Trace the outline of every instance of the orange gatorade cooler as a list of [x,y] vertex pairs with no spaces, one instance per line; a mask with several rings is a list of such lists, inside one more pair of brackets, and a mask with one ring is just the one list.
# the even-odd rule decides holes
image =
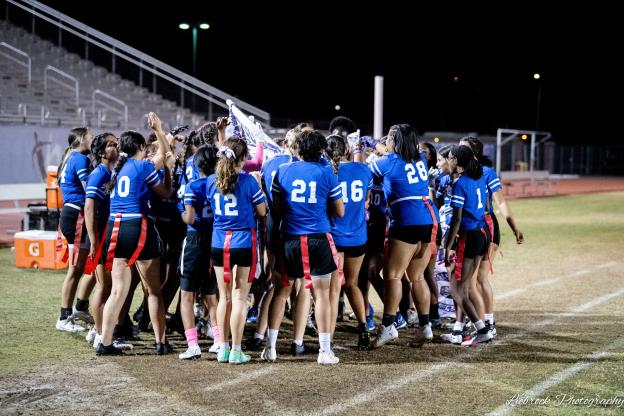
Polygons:
[[[15,251],[16,267],[27,268],[54,269],[53,270],[66,268],[68,263],[56,263],[56,248],[57,232],[51,231],[30,230],[16,233],[14,241]],[[67,243],[63,237],[64,247]]]
[[63,200],[60,188],[58,185],[57,166],[48,166],[47,171],[46,198],[46,204],[49,209],[58,209],[62,208],[63,204]]

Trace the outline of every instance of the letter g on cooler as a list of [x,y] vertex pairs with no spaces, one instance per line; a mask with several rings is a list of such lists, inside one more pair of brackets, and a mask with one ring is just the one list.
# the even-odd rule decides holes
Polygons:
[[28,246],[28,252],[29,256],[34,257],[39,257],[40,255],[40,251],[39,242],[31,242]]

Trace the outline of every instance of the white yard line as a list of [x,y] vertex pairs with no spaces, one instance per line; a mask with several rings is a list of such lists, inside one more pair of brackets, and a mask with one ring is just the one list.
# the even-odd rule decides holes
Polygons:
[[[372,401],[385,394],[407,385],[458,366],[467,359],[477,356],[488,349],[480,348],[479,350],[467,351],[455,360],[445,361],[447,362],[433,364],[424,369],[419,369],[405,376],[398,379],[391,379],[385,384],[378,385],[372,389],[349,398],[343,399],[338,402],[324,408],[311,412],[305,413],[305,415],[331,415],[343,412],[347,410],[368,402]],[[581,305],[571,308],[567,311],[556,315],[552,318],[541,321],[517,333],[506,336],[499,337],[499,340],[493,346],[500,345],[502,341],[507,342],[524,336],[532,332],[535,332],[566,317],[577,315],[616,297],[624,294],[624,288],[620,288],[614,292],[601,296]]]
[[552,376],[544,381],[535,385],[531,388],[513,397],[517,400],[511,400],[488,414],[488,416],[504,416],[511,412],[526,399],[533,399],[538,397],[552,387],[558,385],[579,372],[593,365],[598,361],[608,355],[610,351],[624,345],[624,338],[620,338],[601,350],[588,355],[582,360],[573,365],[562,370],[556,373]]

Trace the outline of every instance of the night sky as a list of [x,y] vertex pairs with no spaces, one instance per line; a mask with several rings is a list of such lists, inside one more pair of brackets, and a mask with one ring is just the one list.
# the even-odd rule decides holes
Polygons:
[[[618,23],[612,10],[577,8],[549,5],[550,10],[523,2],[503,8],[495,3],[474,7],[446,4],[442,7],[407,7],[408,2],[379,2],[375,7],[343,2],[293,2],[279,6],[263,4],[248,6],[238,2],[177,1],[156,7],[150,2],[129,1],[75,2],[46,0],[47,4],[175,67],[191,73],[192,33],[176,28],[181,21],[206,21],[212,27],[198,34],[198,78],[271,113],[274,125],[278,127],[301,120],[329,120],[339,113],[353,118],[365,132],[372,129],[374,75],[385,76],[385,127],[396,122],[411,122],[421,131],[474,131],[483,134],[495,134],[496,127],[536,129],[538,83],[542,87],[539,130],[553,131],[558,142],[578,143],[602,141],[619,142],[615,129],[619,115],[613,100],[619,96],[622,72],[614,54],[621,54],[621,45],[616,45]],[[538,82],[532,76],[537,72],[542,76]]]

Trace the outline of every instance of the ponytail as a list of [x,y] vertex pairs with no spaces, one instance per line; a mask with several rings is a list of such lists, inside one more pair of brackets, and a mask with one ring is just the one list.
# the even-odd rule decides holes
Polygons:
[[493,162],[489,157],[483,153],[484,147],[482,142],[477,138],[470,136],[465,136],[460,139],[460,144],[464,144],[470,147],[474,154],[479,164],[484,165],[488,167],[493,167]]
[[70,130],[68,137],[68,146],[63,154],[63,155],[57,169],[57,175],[61,175],[63,169],[67,159],[69,152],[79,146],[81,141],[87,136],[88,132],[88,127],[79,127]]
[[107,193],[111,193],[115,187],[118,174],[121,170],[128,159],[133,156],[147,145],[145,139],[139,132],[129,130],[124,132],[120,135],[118,145],[117,145],[119,152],[119,158],[112,175],[112,177],[107,187]]
[[346,154],[346,145],[344,139],[340,135],[331,134],[327,139],[327,145],[326,152],[333,166],[334,173],[338,175],[339,164],[341,160]]
[[457,166],[463,167],[465,175],[475,180],[482,178],[483,169],[475,157],[474,153],[470,147],[461,145],[454,145],[451,149],[450,153],[457,159]]
[[235,185],[238,179],[237,165],[247,159],[247,145],[243,139],[233,137],[226,140],[217,153],[218,161],[216,167],[216,184],[218,188],[223,195],[233,193]]

